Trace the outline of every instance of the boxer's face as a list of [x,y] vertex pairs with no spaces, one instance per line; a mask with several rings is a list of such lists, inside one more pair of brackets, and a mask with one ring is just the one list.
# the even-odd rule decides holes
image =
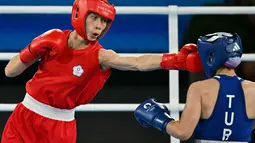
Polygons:
[[106,20],[108,19],[102,17],[97,14],[93,13],[90,13],[87,17],[85,21],[85,24],[86,32],[88,40],[93,41],[97,40],[97,39],[101,34],[106,27],[109,20]]

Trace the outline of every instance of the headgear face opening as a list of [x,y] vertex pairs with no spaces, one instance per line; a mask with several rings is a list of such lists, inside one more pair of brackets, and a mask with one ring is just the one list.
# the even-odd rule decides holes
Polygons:
[[218,33],[209,34],[200,37],[197,42],[198,50],[201,60],[204,71],[207,77],[209,78],[213,77],[217,69],[224,65],[230,68],[236,68],[241,62],[241,57],[243,52],[242,43],[240,38],[238,34],[233,35],[229,33],[221,32],[216,32]]
[[97,14],[107,19],[109,19],[109,21],[106,28],[103,31],[99,37],[100,38],[108,31],[111,26],[113,20],[114,20],[116,13],[116,9],[115,11],[114,5],[110,5],[107,0],[75,0],[72,9],[72,25],[78,34],[85,40],[90,41],[87,39],[87,35],[85,25],[85,20],[89,14],[90,13],[92,12]]

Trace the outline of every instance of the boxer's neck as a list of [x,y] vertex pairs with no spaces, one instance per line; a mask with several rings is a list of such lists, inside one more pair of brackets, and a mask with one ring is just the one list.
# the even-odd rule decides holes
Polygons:
[[221,74],[231,76],[236,76],[235,70],[230,68],[220,68],[216,71],[216,75],[219,74]]
[[84,49],[88,47],[90,43],[86,41],[82,38],[82,36],[81,38],[75,30],[73,31],[69,34],[68,45],[70,47],[73,49],[78,49],[76,50],[83,49]]

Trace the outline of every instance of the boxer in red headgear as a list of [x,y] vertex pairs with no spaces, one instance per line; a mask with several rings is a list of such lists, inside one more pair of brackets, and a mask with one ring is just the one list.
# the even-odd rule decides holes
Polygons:
[[110,4],[105,0],[75,0],[72,11],[72,24],[75,30],[67,30],[53,29],[46,32],[32,40],[20,53],[11,59],[5,69],[6,76],[13,77],[18,75],[40,58],[41,60],[37,71],[31,80],[26,83],[26,94],[24,100],[18,104],[6,124],[2,137],[2,143],[69,143],[76,143],[76,122],[74,116],[74,108],[80,105],[89,103],[95,96],[99,90],[103,87],[111,72],[111,68],[122,70],[147,71],[159,69],[174,70],[182,69],[194,72],[201,72],[201,67],[196,45],[192,44],[185,45],[178,53],[155,55],[146,55],[135,57],[124,57],[111,50],[106,50],[98,43],[98,39],[102,37],[109,29],[114,19],[116,12],[114,6]]
[[108,20],[107,25],[102,32],[99,37],[102,37],[109,29],[115,17],[116,13],[116,11],[113,5],[108,4],[107,0],[101,0],[101,2],[98,0],[76,0],[74,3],[72,10],[72,24],[78,34],[84,39],[89,41],[91,41],[87,39],[87,35],[86,30],[85,23],[84,21],[91,12],[92,12],[101,16]]

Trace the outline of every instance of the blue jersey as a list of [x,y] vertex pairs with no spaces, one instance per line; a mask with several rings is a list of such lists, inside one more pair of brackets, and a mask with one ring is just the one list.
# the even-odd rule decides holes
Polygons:
[[217,99],[216,104],[211,115],[208,119],[200,119],[200,120],[194,132],[194,139],[204,140],[225,141],[232,141],[251,142],[251,135],[254,119],[248,119],[246,112],[246,106],[244,94],[243,89],[241,84],[243,80],[236,76],[232,77],[224,75],[218,75],[213,77],[220,82],[220,86]]

